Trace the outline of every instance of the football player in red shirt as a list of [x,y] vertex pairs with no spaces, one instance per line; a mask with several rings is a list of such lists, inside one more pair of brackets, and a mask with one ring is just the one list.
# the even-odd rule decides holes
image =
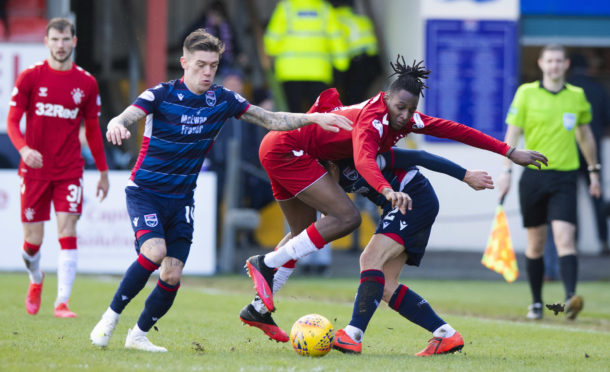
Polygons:
[[[72,52],[77,43],[74,26],[68,19],[54,18],[48,24],[44,41],[49,50],[49,57],[21,72],[13,90],[7,122],[7,132],[13,144],[21,155],[19,174],[21,178],[21,217],[24,233],[23,257],[30,277],[30,283],[25,302],[27,313],[34,315],[40,310],[40,298],[44,276],[40,268],[40,248],[43,238],[44,221],[49,221],[51,202],[56,212],[60,248],[57,273],[58,277],[58,292],[55,304],[54,317],[69,318],[77,316],[67,307],[76,272],[77,260],[76,224],[82,210],[82,179],[84,163],[78,135],[81,124],[84,120],[86,137],[100,175],[97,185],[97,194],[102,200],[106,197],[109,187],[107,167],[99,124],[100,100],[97,83],[94,77],[71,61]],[[25,136],[20,132],[19,123],[25,112],[26,124]]]
[[[269,132],[263,140],[259,150],[261,163],[269,175],[274,195],[289,225],[292,237],[273,252],[251,257],[245,262],[248,273],[252,278],[258,296],[269,311],[274,311],[273,296],[273,283],[274,269],[305,256],[323,247],[327,243],[350,233],[360,225],[360,213],[341,188],[328,174],[318,160],[334,160],[353,157],[356,169],[371,186],[404,214],[411,206],[412,201],[407,194],[392,189],[381,173],[376,162],[376,155],[387,151],[399,140],[411,132],[452,139],[506,156],[517,164],[540,166],[547,163],[546,157],[538,152],[519,150],[467,126],[444,119],[430,117],[416,111],[429,71],[419,63],[408,66],[400,56],[391,65],[398,78],[391,84],[388,92],[382,92],[367,101],[351,106],[342,106],[335,89],[323,91],[310,111],[333,112],[347,117],[353,121],[353,132],[342,132],[329,136],[311,126],[287,132]],[[324,217],[316,221],[316,211],[323,213]]]

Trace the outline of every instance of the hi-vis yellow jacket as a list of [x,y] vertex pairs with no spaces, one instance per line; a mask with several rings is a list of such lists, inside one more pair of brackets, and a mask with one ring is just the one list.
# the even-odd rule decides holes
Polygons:
[[345,36],[347,41],[348,53],[350,59],[359,55],[366,54],[369,56],[374,56],[378,54],[378,44],[373,25],[370,19],[366,16],[354,13],[350,6],[341,6],[334,9]]
[[275,73],[278,81],[319,81],[331,85],[333,77],[332,71],[333,65],[337,70],[344,71],[349,67],[349,59],[345,37],[332,6],[324,0],[282,0],[276,7],[268,25],[264,39],[265,50],[270,56],[275,57]]

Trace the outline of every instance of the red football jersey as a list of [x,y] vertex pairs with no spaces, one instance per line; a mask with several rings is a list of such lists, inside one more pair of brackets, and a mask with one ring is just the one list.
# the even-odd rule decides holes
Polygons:
[[78,66],[73,64],[71,69],[66,71],[52,70],[46,60],[26,69],[19,74],[10,104],[24,110],[26,115],[25,143],[31,148],[40,152],[43,157],[43,167],[38,169],[30,168],[22,160],[18,171],[21,176],[47,180],[52,180],[81,177],[84,165],[79,138],[79,130],[83,119],[93,119],[99,116],[101,103],[97,82],[93,76]]
[[342,130],[338,133],[334,133],[323,130],[317,125],[310,125],[284,133],[295,137],[305,152],[314,157],[325,160],[336,160],[353,157],[356,169],[374,189],[380,192],[385,187],[390,187],[389,183],[384,178],[376,162],[376,155],[387,151],[410,132],[427,134],[438,137],[454,139],[469,145],[504,155],[509,148],[507,144],[468,126],[448,120],[432,117],[416,112],[407,126],[398,132],[389,126],[388,109],[384,99],[385,93],[381,92],[367,101],[352,106],[342,106],[337,92],[334,88],[322,92],[309,112],[332,112],[349,118],[354,123],[352,132]]

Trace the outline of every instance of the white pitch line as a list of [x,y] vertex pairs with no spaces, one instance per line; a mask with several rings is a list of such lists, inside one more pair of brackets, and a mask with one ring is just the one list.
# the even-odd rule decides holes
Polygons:
[[533,327],[531,326],[542,328],[558,330],[573,332],[583,332],[587,333],[608,335],[610,332],[606,331],[583,328],[573,327],[561,325],[557,325],[545,323],[538,323],[534,321],[530,322],[519,321],[500,319],[484,318],[471,316],[453,315],[454,316],[476,320],[483,322],[490,323],[494,323],[515,325],[527,327]]

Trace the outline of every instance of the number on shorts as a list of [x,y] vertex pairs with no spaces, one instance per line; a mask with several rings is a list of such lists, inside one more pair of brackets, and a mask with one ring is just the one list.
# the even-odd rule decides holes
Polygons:
[[194,219],[194,206],[185,206],[185,216],[187,223],[191,224]]
[[79,185],[71,184],[68,186],[68,190],[70,193],[66,198],[67,201],[73,203],[80,203],[82,196],[82,187]]
[[388,212],[388,214],[384,217],[384,221],[385,220],[393,221],[395,217],[395,215],[398,211],[398,207],[395,207],[392,211]]

